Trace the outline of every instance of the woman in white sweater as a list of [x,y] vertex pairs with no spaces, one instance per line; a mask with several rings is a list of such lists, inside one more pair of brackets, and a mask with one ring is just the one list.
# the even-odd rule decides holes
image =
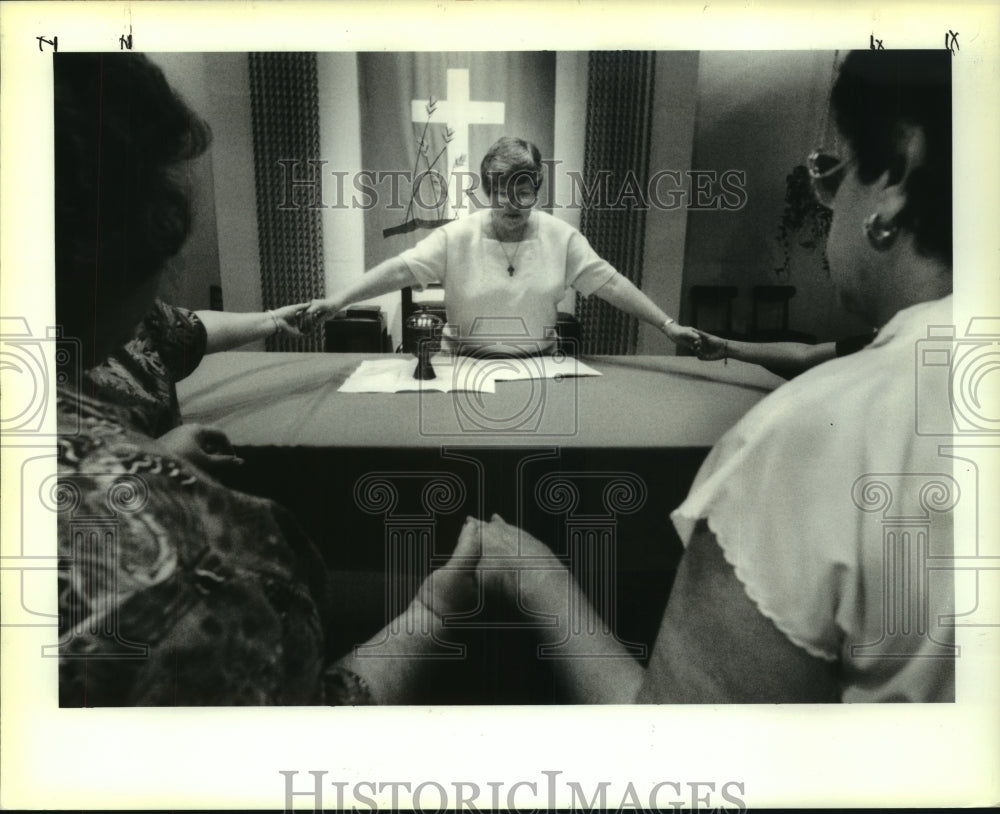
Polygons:
[[311,318],[329,316],[350,304],[407,287],[439,283],[444,286],[449,338],[459,350],[467,352],[504,345],[511,351],[544,353],[554,348],[557,306],[571,287],[585,296],[594,294],[627,313],[663,331],[673,342],[695,350],[701,341],[695,330],[679,325],[592,249],[586,238],[573,227],[536,208],[543,168],[538,147],[519,138],[503,137],[492,146],[481,162],[481,178],[492,207],[438,228],[412,248],[377,265],[359,280],[325,299],[313,300],[306,315]]

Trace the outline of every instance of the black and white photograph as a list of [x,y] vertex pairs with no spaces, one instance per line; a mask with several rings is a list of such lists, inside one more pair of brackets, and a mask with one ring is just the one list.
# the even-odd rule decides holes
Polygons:
[[[996,304],[997,122],[997,13],[958,3],[953,16],[924,9],[789,18],[780,5],[752,20],[733,5],[671,13],[643,4],[456,3],[371,6],[302,4],[9,4],[4,62],[3,113],[3,753],[21,768],[15,792],[6,774],[3,806],[482,810],[723,808],[993,801],[1000,603],[996,510],[1000,319]],[[70,743],[94,742],[98,758],[67,768]]]

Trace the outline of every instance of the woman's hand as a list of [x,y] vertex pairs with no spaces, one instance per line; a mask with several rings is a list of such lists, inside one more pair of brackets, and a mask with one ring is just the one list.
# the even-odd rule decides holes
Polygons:
[[554,573],[566,570],[547,546],[523,530],[507,523],[495,513],[488,523],[469,517],[460,533],[458,543],[448,563],[431,574],[424,582],[415,598],[438,616],[474,608],[484,587],[488,593],[501,595],[505,601],[516,602],[520,589],[530,593],[543,589]]
[[698,331],[700,338],[700,345],[697,351],[698,358],[704,361],[712,361],[726,358],[727,354],[727,341],[718,337],[704,332]]
[[670,322],[665,326],[664,331],[667,336],[676,344],[698,353],[701,345],[701,336],[700,332],[693,328],[683,326],[675,322]]
[[518,527],[509,524],[495,513],[489,522],[481,524],[482,553],[479,561],[480,577],[489,592],[501,593],[508,601],[517,602],[519,590],[529,594],[544,589],[544,585],[551,580],[553,574],[566,569],[546,545]]
[[314,299],[309,303],[303,316],[306,325],[310,327],[321,321],[331,317],[341,310],[343,306],[338,299],[331,297],[330,298]]
[[449,561],[426,578],[415,598],[438,617],[474,608],[478,600],[480,589],[480,575],[477,567],[480,556],[480,545],[482,522],[469,516],[460,532],[456,547]]
[[277,308],[269,311],[276,328],[275,333],[298,337],[303,335],[300,325],[301,317],[305,314],[310,303],[300,303]]
[[225,433],[215,428],[197,424],[182,424],[159,437],[158,441],[169,450],[172,455],[181,458],[211,474],[219,475],[243,463],[242,459],[235,455],[231,444]]
[[440,696],[441,670],[456,662],[435,657],[454,653],[450,632],[444,630],[444,616],[476,608],[480,592],[476,563],[479,557],[479,521],[467,517],[454,552],[448,562],[427,577],[404,610],[364,644],[377,650],[379,656],[362,657],[357,647],[337,662],[337,666],[354,673],[366,684],[372,701],[381,704],[423,704]]

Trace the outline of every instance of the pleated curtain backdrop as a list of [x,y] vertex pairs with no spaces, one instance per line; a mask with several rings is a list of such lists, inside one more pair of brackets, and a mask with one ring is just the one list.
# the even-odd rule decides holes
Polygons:
[[[285,169],[280,160],[296,160],[295,179],[305,179],[312,170],[309,159],[321,159],[316,55],[307,53],[250,53],[249,62],[256,188],[256,200],[260,254],[262,305],[265,310],[308,300],[324,295],[323,246],[320,209],[310,209],[312,191],[307,187],[295,188],[293,200],[300,208],[279,208],[286,200]],[[270,337],[266,343],[267,350],[294,351],[322,351],[322,336],[318,328],[314,333],[301,338],[281,336]]]
[[[584,208],[581,214],[581,230],[596,251],[634,284],[641,289],[646,214],[641,208],[624,203],[613,207],[631,172],[642,190],[646,189],[649,173],[649,146],[651,135],[653,82],[655,63],[655,52],[592,52],[589,57],[589,72],[583,174],[589,190],[607,172],[606,195],[598,202]],[[583,353],[588,354],[635,354],[638,337],[638,321],[595,297],[584,298],[577,295],[577,314],[583,326]]]
[[[358,54],[363,166],[381,171],[412,172],[410,180],[400,181],[400,195],[392,195],[387,181],[377,185],[381,194],[365,215],[365,259],[368,268],[418,243],[440,220],[468,216],[475,208],[475,202],[487,199],[480,188],[473,198],[453,193],[458,182],[452,172],[478,173],[482,157],[493,143],[503,135],[519,136],[535,143],[547,159],[553,155],[555,98],[555,53],[549,52],[393,52]],[[414,194],[412,180],[433,165],[453,192],[440,210],[421,208],[419,200],[436,201],[431,184],[423,183],[423,194]],[[466,178],[463,189],[473,182]]]

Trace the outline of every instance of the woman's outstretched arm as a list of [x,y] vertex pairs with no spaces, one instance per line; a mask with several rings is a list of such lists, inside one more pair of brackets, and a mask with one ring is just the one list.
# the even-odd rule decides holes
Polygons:
[[367,272],[359,279],[326,298],[312,300],[304,316],[311,321],[330,317],[349,305],[399,290],[418,283],[405,262],[397,255],[384,261]]
[[725,339],[700,331],[701,344],[698,355],[701,360],[710,361],[729,358],[762,366],[786,378],[791,378],[812,367],[837,356],[837,347],[835,342],[813,344],[794,342],[750,342]]
[[227,350],[280,333],[292,336],[301,336],[298,324],[299,317],[305,313],[308,303],[286,305],[269,311],[240,313],[209,310],[194,312],[206,328],[206,353],[213,353]]
[[651,299],[620,273],[616,273],[606,283],[596,290],[594,294],[620,310],[659,329],[676,344],[680,345],[696,351],[701,340],[697,331],[679,324],[660,309]]

